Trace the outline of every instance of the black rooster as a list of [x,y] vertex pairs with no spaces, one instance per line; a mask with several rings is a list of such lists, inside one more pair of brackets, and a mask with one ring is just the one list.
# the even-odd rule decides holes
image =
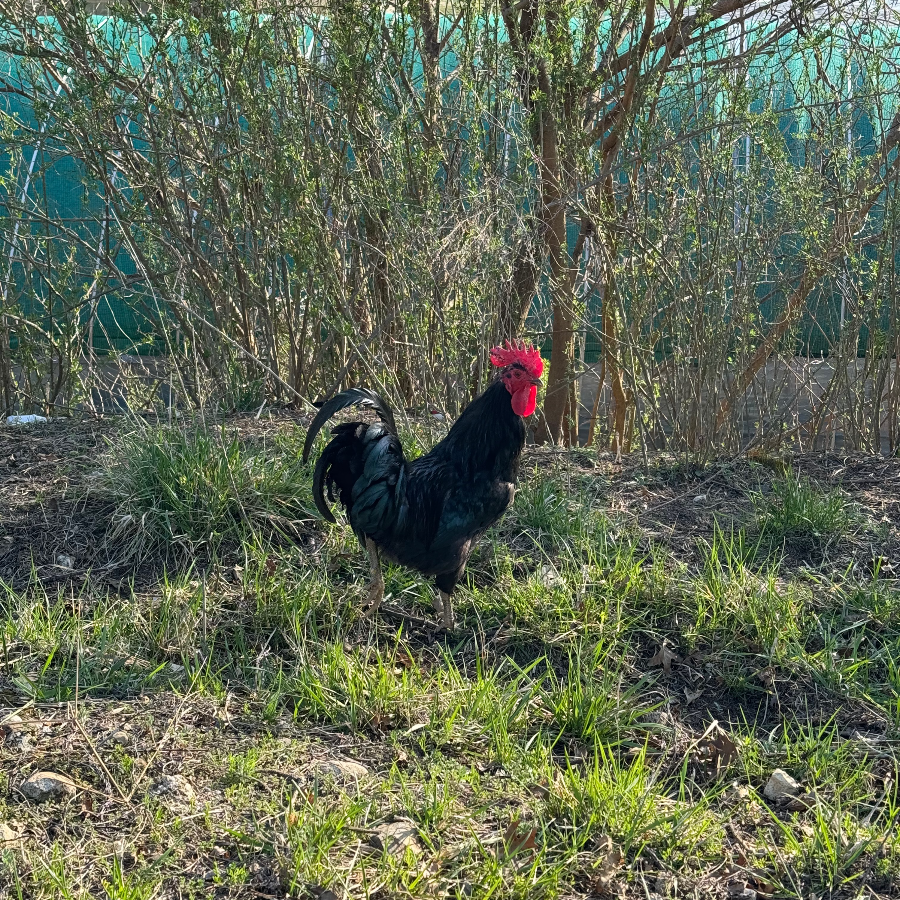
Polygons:
[[327,420],[340,410],[353,404],[373,409],[381,424],[354,422],[339,425],[332,430],[333,437],[319,457],[314,473],[313,496],[317,507],[326,520],[335,522],[324,495],[324,488],[333,502],[335,486],[352,528],[368,552],[371,575],[368,593],[370,615],[377,610],[385,593],[379,555],[434,577],[439,593],[433,604],[448,631],[454,628],[451,596],[477,539],[504,513],[513,498],[525,435],[524,417],[533,414],[543,362],[538,351],[521,343],[491,349],[491,362],[501,370],[491,385],[464,410],[446,437],[425,455],[410,463],[405,459],[390,408],[376,393],[359,387],[343,391],[322,405],[308,431],[302,457],[306,462],[316,436]]

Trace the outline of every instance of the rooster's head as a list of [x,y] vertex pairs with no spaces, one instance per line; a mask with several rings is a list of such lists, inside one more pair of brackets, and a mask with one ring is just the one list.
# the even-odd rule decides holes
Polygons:
[[543,370],[543,361],[538,350],[522,342],[507,340],[506,345],[492,348],[490,352],[491,363],[501,369],[500,378],[511,395],[512,410],[518,415],[525,417],[529,416],[534,412],[536,405],[537,389]]

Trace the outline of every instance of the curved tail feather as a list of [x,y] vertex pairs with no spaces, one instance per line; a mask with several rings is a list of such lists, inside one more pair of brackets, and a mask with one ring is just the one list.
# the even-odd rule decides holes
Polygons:
[[315,504],[320,513],[327,522],[335,523],[336,520],[325,499],[323,490],[326,476],[332,462],[331,454],[326,451],[318,458],[314,473],[312,493]]
[[[327,445],[318,459],[314,472],[312,491],[315,505],[325,520],[332,523],[336,522],[324,494],[327,487],[329,500],[334,501],[333,490],[336,485],[341,495],[341,502],[346,505],[351,495],[352,487],[360,473],[359,441],[357,427],[367,431],[367,427],[360,423],[339,425],[332,432],[335,436]],[[319,404],[319,409],[308,430],[301,459],[306,462],[318,433],[329,419],[341,409],[356,405],[374,410],[384,426],[375,426],[382,435],[386,430],[396,436],[396,427],[391,409],[377,393],[361,388],[353,388],[342,392],[324,403]]]
[[303,450],[302,458],[303,462],[307,461],[316,436],[323,426],[335,413],[349,406],[357,405],[373,409],[389,431],[393,434],[397,434],[393,414],[387,403],[376,392],[362,388],[352,388],[339,393],[322,405],[315,417],[308,430]]

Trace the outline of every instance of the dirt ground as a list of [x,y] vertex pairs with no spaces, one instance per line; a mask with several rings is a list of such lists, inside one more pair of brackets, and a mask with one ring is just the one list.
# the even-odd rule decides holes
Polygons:
[[[680,555],[694,556],[700,539],[709,539],[716,521],[747,522],[752,511],[752,496],[768,492],[772,481],[786,466],[824,486],[839,489],[874,522],[883,524],[883,547],[869,539],[828,549],[836,566],[869,567],[876,558],[887,575],[900,563],[900,459],[859,454],[774,456],[720,460],[703,467],[671,454],[654,454],[647,472],[637,451],[617,465],[610,454],[583,451],[564,453],[530,447],[522,460],[523,477],[535,469],[556,468],[570,478],[590,479],[592,492],[615,514],[639,523],[648,538],[662,542]],[[99,459],[123,425],[121,419],[55,420],[41,427],[0,427],[0,578],[15,587],[35,577],[48,584],[78,580],[86,574],[113,580],[136,574],[117,559],[117,548],[105,542],[111,502],[91,490],[99,469]],[[229,424],[247,438],[305,426],[307,417],[283,411],[259,421],[251,416],[234,417]],[[802,547],[787,546],[790,561],[800,567],[807,559]],[[816,547],[815,556],[818,562],[823,549]],[[152,566],[145,575],[153,577]]]
[[[96,872],[122,872],[147,859],[161,872],[173,866],[181,873],[164,896],[293,897],[336,898],[337,894],[311,883],[286,885],[284,868],[273,861],[296,852],[277,812],[253,806],[253,834],[241,822],[242,790],[266,794],[274,810],[296,803],[298,797],[331,791],[321,780],[346,784],[375,772],[402,772],[417,765],[418,746],[394,732],[391,721],[371,719],[358,731],[312,723],[272,710],[252,689],[215,698],[195,689],[174,651],[170,662],[148,679],[146,661],[131,659],[120,664],[133,667],[138,690],[129,693],[120,677],[114,690],[82,696],[62,702],[28,695],[5,667],[0,667],[0,718],[5,737],[0,757],[7,774],[2,807],[13,811],[14,840],[60,843],[70,881],[91,895],[138,899],[145,894],[114,892]],[[716,528],[752,523],[754,506],[787,467],[845,495],[871,525],[836,542],[784,544],[779,572],[829,571],[895,579],[900,565],[900,460],[867,456],[807,456],[720,460],[702,467],[675,455],[655,455],[646,471],[638,453],[618,464],[607,454],[528,449],[523,460],[522,479],[548,471],[607,510],[612,520],[639,532],[642,548],[665,547],[667,565],[697,569]],[[154,592],[163,576],[164,561],[124,562],[107,534],[113,504],[96,487],[101,458],[124,424],[117,419],[52,421],[44,426],[0,429],[0,583],[14,593],[42,584],[49,594],[70,596],[73,608],[86,587]],[[677,674],[647,690],[663,706],[659,721],[675,735],[664,750],[673,760],[690,759],[695,774],[729,759],[738,751],[709,724],[751,722],[764,729],[797,712],[812,724],[833,722],[840,733],[882,748],[892,732],[882,709],[866,702],[849,704],[807,677],[780,671],[756,672],[756,692],[734,692],[728,678],[708,676],[700,652],[681,659]],[[728,881],[719,869],[695,879],[688,894],[665,888],[667,867],[648,850],[630,862],[630,887],[616,890],[582,880],[579,896],[650,896],[648,885],[665,885],[655,896],[738,896],[731,885],[743,885],[745,900],[773,895],[745,859],[742,880]],[[25,772],[66,771],[78,787],[78,798],[64,807],[22,805]],[[499,810],[518,810],[522,796],[505,787],[503,767],[468,749],[447,747],[441,752],[497,780],[489,801]],[[281,412],[260,420],[239,416],[228,423],[249,441],[306,424],[303,417]],[[510,629],[507,620],[455,650],[464,665],[503,651]],[[435,667],[443,657],[433,635],[411,635],[395,665]],[[871,772],[890,785],[896,763],[889,753],[870,758]],[[736,848],[753,842],[751,825],[735,817],[729,839]],[[895,896],[889,883],[872,876],[869,897]],[[375,819],[361,838],[377,845],[386,822]],[[474,584],[488,577],[488,566],[476,556],[470,569]],[[661,645],[650,633],[640,655],[652,661]],[[205,815],[213,825],[195,833],[184,822]],[[528,637],[518,639],[512,656],[527,662]],[[207,810],[188,813],[196,791]],[[27,864],[20,884],[38,883]],[[88,832],[92,848],[82,861],[79,856]],[[471,895],[462,881],[450,897]],[[314,537],[320,528],[312,518],[305,526]],[[650,739],[648,752],[663,754],[663,748]],[[382,641],[390,642],[390,614]],[[506,534],[515,556],[516,534]],[[136,802],[146,794],[156,806]],[[365,896],[392,896],[377,890]]]

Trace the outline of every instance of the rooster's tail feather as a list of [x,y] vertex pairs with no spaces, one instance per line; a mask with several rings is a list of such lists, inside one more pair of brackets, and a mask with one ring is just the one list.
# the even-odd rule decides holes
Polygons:
[[325,520],[332,523],[337,522],[327,503],[324,496],[324,488],[327,475],[334,460],[333,448],[329,445],[318,459],[314,472],[312,491],[313,498],[317,508]]
[[[346,488],[347,498],[357,475],[352,472],[356,465],[353,461],[357,454],[354,450],[357,442],[355,425],[342,425],[332,431],[336,436],[325,448],[317,461],[314,473],[312,491],[315,504],[324,519],[332,523],[336,521],[326,500],[325,491],[327,486],[329,497],[333,501],[332,490],[336,483],[343,493]],[[372,391],[361,388],[353,388],[342,392],[322,404],[308,430],[301,459],[306,462],[318,433],[329,419],[340,410],[355,405],[373,409],[387,430],[396,436],[396,427],[391,409],[379,395]]]
[[339,393],[322,405],[310,426],[307,433],[302,456],[303,462],[307,461],[316,436],[326,422],[337,412],[349,406],[357,405],[373,409],[389,431],[393,434],[397,434],[393,414],[387,403],[376,392],[363,388],[352,388]]

